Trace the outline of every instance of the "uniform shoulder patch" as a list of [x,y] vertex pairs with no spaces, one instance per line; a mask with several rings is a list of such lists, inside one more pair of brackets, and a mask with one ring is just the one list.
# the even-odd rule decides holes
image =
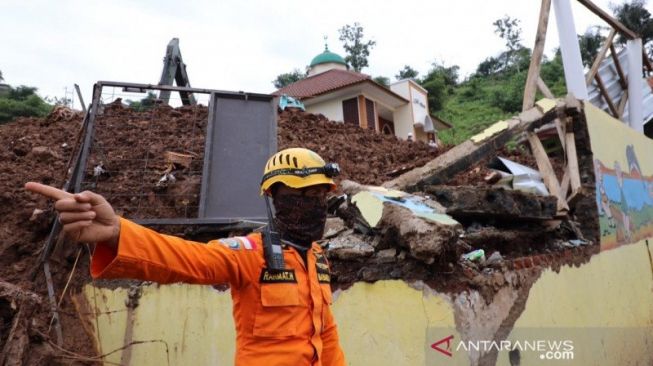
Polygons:
[[274,271],[263,268],[260,278],[260,283],[297,283],[294,270],[290,269],[286,270],[278,270]]
[[237,237],[233,237],[241,242],[243,248],[247,250],[255,250],[257,249],[257,245],[255,241],[245,236],[239,236]]
[[241,246],[241,242],[238,239],[234,238],[226,238],[222,239],[217,240],[220,244],[233,250],[239,250]]
[[247,250],[253,250],[257,247],[255,242],[246,237],[234,237],[230,238],[226,238],[217,240],[221,245],[225,246],[233,250],[240,250],[241,248]]

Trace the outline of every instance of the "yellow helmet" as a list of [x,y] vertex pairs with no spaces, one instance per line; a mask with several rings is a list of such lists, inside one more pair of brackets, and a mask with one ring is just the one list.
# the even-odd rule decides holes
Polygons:
[[322,184],[329,184],[332,191],[336,186],[332,178],[338,175],[340,171],[338,164],[332,163],[327,163],[316,153],[308,149],[302,148],[289,148],[281,151],[270,157],[265,167],[263,177],[261,183],[261,195],[265,194],[269,194],[270,187],[276,183],[282,183],[291,188],[302,188]]

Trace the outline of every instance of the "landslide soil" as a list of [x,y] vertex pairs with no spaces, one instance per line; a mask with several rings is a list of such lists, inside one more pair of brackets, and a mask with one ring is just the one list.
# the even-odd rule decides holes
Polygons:
[[[125,217],[194,217],[198,203],[207,111],[206,106],[174,108],[159,106],[151,110],[139,112],[126,108],[118,101],[106,106],[97,119],[97,132],[85,171],[83,188],[95,190],[105,195]],[[44,198],[24,192],[23,186],[26,181],[35,181],[61,188],[68,177],[69,162],[77,149],[83,116],[79,113],[55,113],[45,118],[19,118],[0,127],[0,213],[4,219],[0,225],[0,281],[18,286],[25,291],[32,291],[42,297],[42,301],[30,315],[29,330],[29,344],[25,345],[23,361],[15,360],[17,364],[28,364],[35,358],[53,364],[73,362],[50,344],[55,340],[53,329],[48,330],[51,314],[48,303],[45,279],[38,261],[54,217],[51,203]],[[390,174],[420,166],[437,156],[438,152],[421,143],[412,143],[351,126],[328,121],[324,116],[295,111],[279,113],[278,130],[278,148],[305,147],[316,151],[327,160],[339,163],[342,170],[341,179],[351,179],[364,184],[379,185],[390,178]],[[54,251],[50,263],[57,300],[68,282],[69,287],[59,307],[64,337],[64,348],[84,356],[94,356],[96,352],[90,335],[84,332],[72,299],[90,279],[88,272],[89,255],[92,249],[60,242]],[[12,306],[13,299],[0,299],[0,350],[7,339],[16,311]],[[194,156],[189,166],[171,165],[163,158],[167,150]],[[174,184],[156,185],[166,171],[174,173],[176,180]],[[95,167],[101,167],[101,174],[93,174]],[[33,282],[30,276],[35,270],[37,275]]]

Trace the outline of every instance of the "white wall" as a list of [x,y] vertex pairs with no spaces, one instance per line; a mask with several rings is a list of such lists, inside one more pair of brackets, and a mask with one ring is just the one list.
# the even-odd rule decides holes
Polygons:
[[393,114],[395,133],[397,137],[402,139],[406,139],[409,133],[412,133],[415,138],[415,134],[412,122],[411,107],[410,103],[406,105],[399,107]]
[[344,65],[336,63],[327,63],[323,64],[319,64],[313,67],[309,70],[308,75],[310,76],[324,72],[333,69],[347,70],[347,67]]
[[310,113],[317,114],[323,114],[330,120],[338,122],[343,122],[344,118],[343,113],[342,101],[348,99],[352,98],[353,97],[340,98],[326,101],[311,105],[306,107],[306,111]]
[[403,80],[401,81],[390,85],[390,90],[408,100],[410,100],[409,89],[409,81],[407,80]]
[[428,113],[427,108],[428,103],[427,100],[427,93],[424,92],[415,87],[411,83],[410,88],[410,93],[412,98],[410,102],[412,106],[414,122],[420,122],[423,124]]

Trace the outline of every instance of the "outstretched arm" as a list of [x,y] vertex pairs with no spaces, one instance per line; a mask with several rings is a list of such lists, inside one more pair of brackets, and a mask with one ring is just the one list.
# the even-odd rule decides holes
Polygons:
[[250,260],[253,253],[236,252],[225,245],[221,245],[218,241],[207,244],[196,243],[176,237],[161,234],[118,217],[109,203],[100,195],[89,191],[73,194],[42,184],[30,182],[24,186],[29,191],[43,195],[56,201],[54,206],[57,211],[65,233],[71,240],[78,242],[98,243],[91,262],[91,273],[94,278],[131,278],[166,283],[179,282],[213,284],[228,283],[238,287],[241,282],[240,266],[244,260]]

